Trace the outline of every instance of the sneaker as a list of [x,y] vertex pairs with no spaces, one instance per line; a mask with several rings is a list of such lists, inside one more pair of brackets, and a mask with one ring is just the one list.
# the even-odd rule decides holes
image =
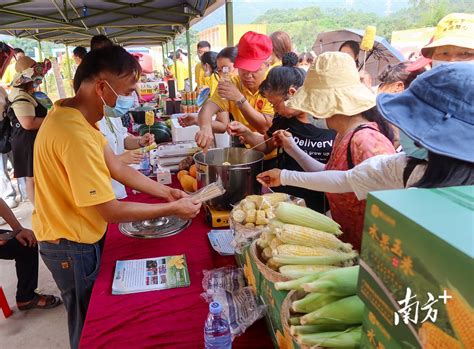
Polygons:
[[11,198],[8,198],[4,200],[7,205],[12,209],[18,207],[18,203],[15,199]]

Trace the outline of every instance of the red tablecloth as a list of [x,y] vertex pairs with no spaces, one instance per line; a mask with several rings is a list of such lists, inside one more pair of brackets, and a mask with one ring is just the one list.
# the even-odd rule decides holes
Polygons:
[[[126,237],[119,232],[117,225],[110,225],[107,234],[99,274],[94,287],[81,340],[81,349],[98,348],[184,348],[204,348],[203,335],[203,328],[209,305],[201,298],[203,270],[215,268],[235,263],[234,257],[222,257],[212,250],[207,237],[208,227],[204,222],[204,216],[202,212],[185,231],[168,238],[145,240]],[[190,287],[123,295],[111,295],[111,287],[116,261],[121,260],[174,255],[185,254],[188,265],[191,283]],[[263,320],[260,320],[234,341],[233,348],[259,349],[274,348]],[[155,202],[155,199],[143,194],[129,196],[129,201]]]

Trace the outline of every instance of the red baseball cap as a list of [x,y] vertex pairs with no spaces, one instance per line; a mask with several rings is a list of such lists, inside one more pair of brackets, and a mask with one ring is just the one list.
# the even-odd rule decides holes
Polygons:
[[234,64],[235,68],[242,69],[253,72],[258,70],[262,64],[272,55],[273,48],[271,39],[267,35],[261,34],[251,31],[249,31],[242,36],[239,42],[237,56]]

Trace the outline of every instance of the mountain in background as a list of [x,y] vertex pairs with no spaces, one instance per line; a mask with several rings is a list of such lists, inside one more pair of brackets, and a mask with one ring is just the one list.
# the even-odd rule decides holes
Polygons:
[[[386,0],[382,1],[374,0],[310,0],[296,1],[292,2],[287,0],[234,0],[233,5],[234,19],[234,23],[241,24],[253,23],[259,17],[263,15],[270,9],[281,10],[287,10],[298,9],[316,6],[323,10],[342,8],[347,10],[362,11],[366,11],[370,8],[370,12],[383,16],[397,11],[408,6],[410,0]],[[209,16],[193,26],[193,30],[200,31],[216,25],[225,23],[225,6],[222,6]]]

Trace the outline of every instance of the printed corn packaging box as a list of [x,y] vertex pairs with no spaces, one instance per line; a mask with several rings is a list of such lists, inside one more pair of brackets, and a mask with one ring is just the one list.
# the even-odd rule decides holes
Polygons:
[[413,348],[466,349],[474,347],[474,186],[435,189],[417,189],[374,192],[367,199],[362,247],[360,259],[361,270],[359,275],[358,294],[367,306],[363,327],[362,347],[367,348]]

